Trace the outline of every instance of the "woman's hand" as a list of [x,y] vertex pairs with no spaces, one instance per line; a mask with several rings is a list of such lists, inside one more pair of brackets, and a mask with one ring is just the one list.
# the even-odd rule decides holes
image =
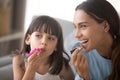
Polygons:
[[89,76],[88,63],[86,57],[81,54],[81,50],[82,49],[78,48],[72,53],[72,62],[75,67],[76,67],[77,71],[77,73],[78,73],[80,77],[84,78],[85,80],[89,80]]

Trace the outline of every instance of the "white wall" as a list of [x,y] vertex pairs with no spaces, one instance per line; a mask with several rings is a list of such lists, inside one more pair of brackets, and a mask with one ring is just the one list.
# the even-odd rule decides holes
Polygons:
[[[25,23],[24,27],[25,25],[25,30],[27,29],[31,21],[33,16],[36,15],[47,15],[57,18],[70,21],[73,21],[74,10],[77,5],[84,1],[85,0],[26,0],[26,4],[27,2],[26,7],[25,19]],[[120,15],[120,0],[108,0],[116,9]]]
[[25,0],[27,1],[26,4],[27,2],[26,7],[26,12],[25,16],[26,14],[25,21],[25,30],[27,29],[30,23],[33,16],[36,15],[47,15],[57,18],[65,20],[72,21],[73,19],[74,10],[76,6],[77,5],[83,1],[84,0]]
[[72,22],[70,21],[65,20],[61,19],[57,19],[57,21],[61,24],[63,32],[63,38],[65,39],[69,34],[73,32],[74,28],[74,26]]
[[120,0],[108,0],[115,8],[119,14],[120,16]]

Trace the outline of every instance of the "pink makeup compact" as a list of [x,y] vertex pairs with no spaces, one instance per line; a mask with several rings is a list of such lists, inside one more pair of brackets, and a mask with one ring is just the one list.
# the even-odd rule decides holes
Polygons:
[[30,56],[36,52],[37,51],[41,51],[41,49],[40,48],[36,48],[33,50],[29,52],[31,53],[28,53],[28,56]]

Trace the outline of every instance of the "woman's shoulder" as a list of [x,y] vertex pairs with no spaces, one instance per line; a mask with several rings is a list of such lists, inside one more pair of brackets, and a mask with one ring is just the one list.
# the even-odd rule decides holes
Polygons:
[[100,54],[97,50],[93,50],[88,53],[86,54],[88,55],[86,55],[89,60],[92,60],[90,59],[95,60],[102,62],[100,61],[107,62],[111,62],[111,60],[109,59],[107,59],[100,55]]

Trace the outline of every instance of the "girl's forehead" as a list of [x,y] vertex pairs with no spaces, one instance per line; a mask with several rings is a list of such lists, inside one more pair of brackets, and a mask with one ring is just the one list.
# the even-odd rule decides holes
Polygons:
[[43,27],[39,27],[34,31],[42,33],[48,33],[46,34],[57,36],[58,31],[57,31],[51,27],[49,26],[50,27],[46,26],[41,26]]
[[38,27],[36,31],[40,32],[51,33],[52,33],[52,28],[50,27],[44,26],[40,26],[42,27]]
[[37,25],[38,24],[31,26],[30,33],[37,31],[38,32],[42,32],[47,33],[52,35],[56,35],[54,36],[59,37],[61,34],[61,30],[59,26],[60,25],[50,23],[46,23],[40,24],[40,23]]
[[36,31],[31,34],[44,34],[48,36],[54,36],[56,35],[52,35],[48,33],[44,32],[43,32]]

